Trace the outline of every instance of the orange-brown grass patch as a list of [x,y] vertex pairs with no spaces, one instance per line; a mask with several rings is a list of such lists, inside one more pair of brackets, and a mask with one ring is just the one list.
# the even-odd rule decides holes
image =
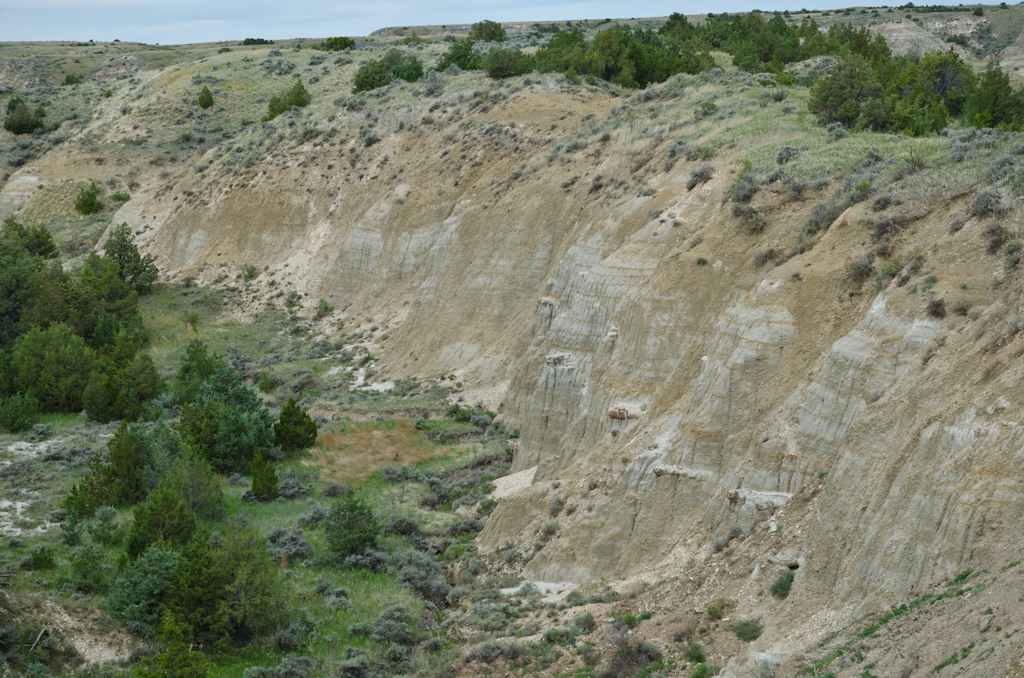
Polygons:
[[441,448],[432,443],[408,420],[350,422],[345,430],[329,431],[320,435],[316,446],[310,450],[311,463],[321,467],[321,477],[346,481],[365,479],[384,466],[413,464],[433,458],[449,456],[452,452],[450,448]]

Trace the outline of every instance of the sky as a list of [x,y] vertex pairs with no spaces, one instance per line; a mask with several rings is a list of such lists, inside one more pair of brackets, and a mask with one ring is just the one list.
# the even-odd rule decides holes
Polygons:
[[671,2],[664,0],[630,3],[601,0],[562,3],[537,0],[508,0],[504,2],[469,0],[426,2],[419,0],[383,0],[372,2],[349,0],[302,0],[289,2],[267,0],[0,0],[0,41],[53,40],[145,42],[151,44],[173,44],[238,40],[248,37],[284,40],[338,36],[363,36],[383,27],[467,23],[487,19],[504,22],[625,18],[624,10],[637,17],[666,16],[674,11],[689,14],[767,10],[828,9],[849,6],[849,2],[817,2],[813,6],[787,3],[783,0],[720,0],[716,2]]

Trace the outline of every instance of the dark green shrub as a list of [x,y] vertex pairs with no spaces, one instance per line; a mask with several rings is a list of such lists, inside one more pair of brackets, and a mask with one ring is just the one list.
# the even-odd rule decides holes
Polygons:
[[150,546],[159,542],[180,548],[187,544],[196,531],[197,525],[195,516],[189,508],[185,499],[167,483],[161,483],[149,496],[146,501],[135,508],[132,526],[129,531],[126,546],[126,553],[130,559],[135,559]]
[[126,191],[117,191],[110,194],[110,199],[116,202],[125,203],[131,199],[131,195]]
[[751,642],[759,638],[763,631],[763,625],[760,619],[748,619],[732,625],[730,628],[740,639],[746,642]]
[[69,559],[70,565],[69,583],[77,590],[86,593],[104,593],[109,585],[111,570],[102,547],[96,544],[87,544],[76,548],[72,551]]
[[788,596],[790,592],[792,584],[795,578],[795,573],[791,571],[787,571],[774,582],[770,588],[771,593],[781,598],[784,598]]
[[273,44],[275,42],[260,38],[247,38],[242,41],[241,45],[266,45]]
[[111,506],[103,506],[98,509],[94,515],[96,522],[88,528],[88,532],[94,541],[101,544],[111,546],[121,544],[124,538],[124,529],[114,523],[118,514],[117,510]]
[[36,570],[44,570],[53,569],[56,565],[55,555],[51,547],[43,546],[38,546],[30,551],[31,569]]
[[61,524],[62,542],[67,546],[75,546],[79,545],[84,527],[81,523],[77,511],[71,511],[65,521]]
[[76,511],[82,516],[91,516],[99,507],[108,505],[117,506],[132,505],[144,499],[148,491],[145,451],[141,438],[129,429],[126,422],[122,422],[120,429],[108,443],[108,455],[96,454],[90,463],[89,472],[79,483],[73,486],[62,504],[68,511]]
[[155,258],[151,255],[142,256],[134,242],[134,238],[131,230],[125,222],[116,227],[104,246],[105,257],[117,262],[119,278],[128,283],[141,295],[147,294],[158,277],[159,272],[155,264]]
[[371,508],[352,491],[349,490],[333,503],[328,521],[325,526],[325,541],[334,561],[341,564],[350,556],[360,554],[375,544],[381,527],[374,517]]
[[490,78],[501,79],[521,75],[534,71],[534,59],[517,49],[508,50],[504,49],[493,49],[483,58],[483,66]]
[[354,81],[353,94],[365,91],[370,91],[390,84],[395,78],[391,68],[383,59],[369,61],[357,71]]
[[149,549],[127,567],[114,583],[108,596],[108,606],[112,617],[124,621],[133,621],[155,628],[159,622],[163,610],[164,590],[167,583],[173,576],[178,563],[179,555],[176,551]]
[[409,82],[414,82],[423,76],[423,65],[416,57],[403,55],[398,49],[391,49],[379,59],[370,61],[360,68],[355,77],[352,94],[375,89],[388,85],[396,79],[402,79]]
[[322,298],[318,301],[316,314],[318,318],[322,318],[333,313],[334,312],[334,308],[328,305],[328,303]]
[[290,89],[270,98],[268,105],[268,114],[263,118],[263,122],[267,122],[271,120],[294,107],[302,108],[308,106],[313,99],[304,86],[300,78]]
[[193,649],[194,644],[188,640],[173,615],[165,615],[161,628],[159,638],[164,644],[162,652],[154,658],[144,657],[134,671],[137,678],[207,678],[209,665],[202,652]]
[[29,429],[38,421],[39,413],[39,402],[29,394],[16,393],[6,398],[0,397],[0,430],[15,433]]
[[185,636],[197,642],[221,642],[229,635],[229,624],[224,606],[227,587],[233,580],[233,573],[222,568],[209,544],[209,532],[198,530],[188,544],[183,548],[172,576],[166,586],[166,594],[164,600],[166,607],[165,620],[170,615],[177,619]]
[[91,419],[101,422],[117,420],[136,421],[145,413],[151,400],[163,392],[165,385],[156,370],[151,357],[144,353],[137,353],[134,346],[124,347],[124,352],[118,352],[118,348],[127,343],[123,332],[118,335],[113,349],[105,354],[107,365],[106,373],[94,372],[82,396],[83,406]]
[[721,670],[720,666],[710,664],[702,663],[696,666],[690,674],[691,678],[708,678],[719,674]]
[[78,75],[74,74],[66,74],[61,86],[68,86],[82,83],[82,77]]
[[271,462],[264,461],[261,451],[257,451],[252,463],[252,492],[258,501],[267,501],[278,498],[278,482],[275,465]]
[[82,394],[88,384],[92,372],[98,366],[94,351],[65,323],[55,323],[45,329],[35,326],[23,335],[14,349],[11,365],[17,390],[37,400],[42,412],[79,412],[82,408]]
[[706,657],[702,648],[699,644],[691,642],[683,648],[683,654],[688,662],[698,664],[703,662]]
[[356,47],[356,43],[353,39],[345,37],[333,37],[319,43],[314,49],[317,49],[327,51],[339,51]]
[[282,586],[279,567],[269,556],[263,537],[254,530],[235,523],[228,526],[224,536],[223,543],[217,555],[217,567],[232,576],[225,589],[222,606],[232,635],[237,638],[250,638],[267,633],[277,628],[288,613],[287,589]]
[[272,393],[276,387],[275,381],[271,373],[266,371],[261,373],[258,385],[259,390],[264,393]]
[[439,71],[444,71],[453,66],[463,70],[476,70],[480,65],[480,56],[473,48],[473,42],[469,37],[457,40],[452,42],[447,52],[443,55],[436,68]]
[[213,95],[209,87],[204,85],[202,90],[198,97],[198,105],[203,109],[207,109],[213,106]]
[[468,35],[469,41],[498,42],[503,42],[508,40],[507,33],[500,23],[488,20],[483,20],[472,25]]
[[258,276],[258,270],[256,266],[250,264],[246,264],[243,269],[243,279],[246,281],[250,281],[254,279]]
[[221,357],[214,353],[209,352],[207,347],[201,340],[193,339],[187,346],[184,358],[172,386],[173,399],[175,404],[184,404],[193,402],[196,398],[203,383],[210,378],[217,369],[226,365]]
[[224,514],[226,506],[220,480],[214,472],[210,462],[191,446],[186,445],[174,465],[166,479],[167,484],[181,496],[198,519],[209,522],[219,520]]
[[274,426],[274,442],[284,450],[290,452],[308,448],[315,444],[317,433],[316,423],[298,406],[293,397],[289,398],[282,410],[279,420]]
[[252,460],[257,450],[269,449],[273,444],[270,414],[264,408],[250,411],[212,400],[196,404],[185,404],[177,429],[183,441],[195,446],[211,463],[218,473],[246,472],[250,471]]
[[966,105],[967,122],[977,128],[1013,128],[1018,129],[1024,120],[1024,91],[1012,89],[1008,74],[1002,71],[998,63],[991,61],[978,80],[977,89]]
[[82,187],[74,202],[74,207],[80,214],[87,215],[99,212],[103,207],[102,201],[99,198],[102,189],[94,182],[92,182],[88,188]]
[[42,117],[34,114],[23,104],[18,104],[12,110],[9,105],[8,114],[4,121],[4,128],[16,135],[28,134],[43,126]]

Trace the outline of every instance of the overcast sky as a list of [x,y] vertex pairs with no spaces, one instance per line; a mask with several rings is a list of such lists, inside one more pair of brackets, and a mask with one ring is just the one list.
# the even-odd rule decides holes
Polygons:
[[376,29],[391,26],[470,23],[483,19],[499,21],[540,21],[665,16],[676,11],[686,14],[784,9],[828,9],[850,5],[839,2],[818,2],[812,6],[788,4],[780,0],[722,0],[713,3],[652,1],[632,3],[602,1],[553,3],[536,0],[514,0],[503,2],[476,0],[444,0],[435,3],[418,0],[387,0],[372,2],[349,0],[302,0],[290,2],[263,0],[0,0],[0,41],[47,40],[115,40],[168,44],[238,40],[248,37],[279,39],[366,35]]

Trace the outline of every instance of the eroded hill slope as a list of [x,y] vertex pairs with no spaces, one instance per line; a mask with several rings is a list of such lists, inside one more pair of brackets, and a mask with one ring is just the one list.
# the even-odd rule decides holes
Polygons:
[[[345,96],[356,63],[312,64],[314,105],[267,123],[243,125],[229,136],[207,131],[205,142],[132,142],[163,133],[156,120],[186,120],[189,102],[208,77],[220,79],[231,116],[249,115],[262,105],[256,96],[292,82],[283,76],[264,83],[237,54],[213,54],[181,69],[141,73],[82,127],[76,142],[51,149],[9,178],[3,197],[21,215],[63,220],[67,204],[43,201],[65,179],[124,179],[138,186],[110,223],[128,223],[168,277],[242,289],[237,317],[252,319],[290,294],[326,299],[348,317],[370,317],[391,329],[378,349],[385,376],[457,374],[470,401],[482,400],[522,433],[513,471],[537,468],[530,488],[502,500],[479,540],[488,548],[514,543],[523,551],[527,579],[583,583],[663,578],[684,589],[696,567],[707,587],[673,598],[676,609],[702,608],[721,595],[735,595],[739,615],[763,618],[767,631],[756,643],[731,648],[735,669],[759,652],[796,666],[822,638],[871,612],[906,602],[971,568],[995,570],[1020,557],[1022,535],[1022,413],[1019,252],[1020,217],[1011,174],[985,170],[1021,166],[1020,140],[994,131],[921,139],[860,133],[831,140],[806,111],[806,91],[737,72],[678,78],[633,96],[546,75],[491,82],[478,73],[445,76],[437,89],[403,84],[358,97]],[[782,601],[756,594],[784,571],[796,571],[792,594]],[[1007,667],[1020,648],[1016,638],[985,655],[986,667]],[[920,662],[903,675],[926,675],[934,666]],[[252,282],[238,281],[246,264],[259,270]],[[1020,617],[1019,601],[1004,600],[1008,613]],[[172,161],[160,147],[180,144]],[[861,675],[853,663],[839,675]]]

